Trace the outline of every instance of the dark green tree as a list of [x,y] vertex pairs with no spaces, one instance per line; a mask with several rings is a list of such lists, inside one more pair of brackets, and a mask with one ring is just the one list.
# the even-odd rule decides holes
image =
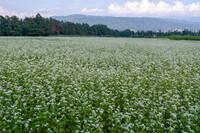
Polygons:
[[15,16],[13,16],[8,19],[10,23],[10,35],[13,36],[21,36],[22,34],[22,20],[19,20],[19,18]]
[[11,31],[11,25],[9,19],[9,17],[8,16],[4,17],[2,16],[0,17],[1,21],[1,35],[4,36],[9,36]]

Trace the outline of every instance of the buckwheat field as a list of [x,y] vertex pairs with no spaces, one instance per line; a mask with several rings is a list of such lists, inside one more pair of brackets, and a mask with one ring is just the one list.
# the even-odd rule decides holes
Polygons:
[[200,132],[200,43],[196,41],[174,41],[162,39],[103,38],[87,37],[50,37],[46,38],[11,37],[7,38],[0,38],[0,132],[47,132],[51,133],[56,132],[123,132],[187,132],[189,133]]

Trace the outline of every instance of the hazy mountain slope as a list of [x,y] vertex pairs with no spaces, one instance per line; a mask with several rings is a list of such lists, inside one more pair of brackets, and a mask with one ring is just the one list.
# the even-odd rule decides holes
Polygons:
[[71,15],[67,16],[52,16],[52,18],[59,20],[72,22],[77,23],[88,23],[89,25],[100,24],[104,24],[108,26],[110,28],[120,30],[130,29],[139,30],[146,30],[144,31],[151,30],[160,30],[164,31],[178,29],[183,29],[200,30],[200,24],[193,24],[189,22],[186,21],[182,22],[179,20],[162,19],[158,18],[148,18],[142,17],[144,18],[132,17],[134,18],[128,17],[122,17],[96,16],[78,15]]

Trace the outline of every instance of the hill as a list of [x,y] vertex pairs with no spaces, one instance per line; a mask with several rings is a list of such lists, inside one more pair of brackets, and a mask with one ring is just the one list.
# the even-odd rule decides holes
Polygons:
[[172,19],[153,18],[143,17],[121,17],[101,16],[95,16],[83,15],[75,14],[77,15],[61,16],[54,16],[50,17],[52,18],[63,21],[67,21],[77,23],[86,23],[90,25],[101,24],[107,25],[110,28],[119,30],[132,29],[141,31],[142,30],[146,31],[149,30],[157,31],[158,30],[166,31],[171,30],[181,30],[185,29],[196,30],[196,31],[200,30],[200,24],[187,21],[183,21]]

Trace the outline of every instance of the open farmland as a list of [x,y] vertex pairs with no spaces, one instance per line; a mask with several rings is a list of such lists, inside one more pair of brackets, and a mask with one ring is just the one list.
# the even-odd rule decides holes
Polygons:
[[157,39],[105,38],[58,37],[40,38],[11,37],[7,38],[0,38],[0,132],[154,132],[200,132],[200,43],[195,41],[177,41]]

